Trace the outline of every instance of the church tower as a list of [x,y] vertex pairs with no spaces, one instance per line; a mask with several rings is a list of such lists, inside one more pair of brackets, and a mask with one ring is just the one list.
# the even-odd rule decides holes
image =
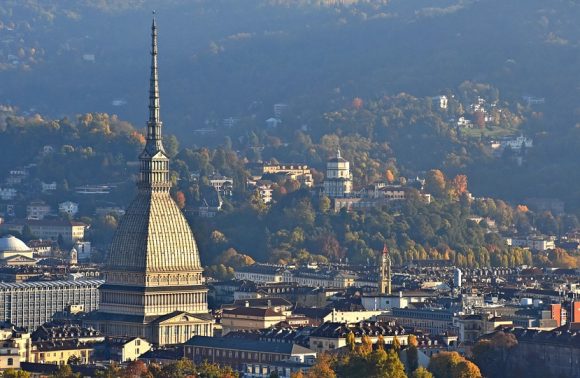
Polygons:
[[90,314],[87,322],[107,335],[116,336],[134,336],[143,337],[158,345],[176,344],[185,342],[193,336],[211,336],[213,332],[213,321],[207,309],[207,288],[203,285],[202,268],[194,236],[184,216],[170,195],[171,183],[169,179],[169,158],[163,147],[160,114],[159,84],[157,58],[157,25],[154,17],[152,24],[151,69],[146,145],[139,157],[140,165],[137,194],[120,221],[108,254],[104,271],[105,282],[100,288],[100,304],[98,312]]
[[391,295],[391,279],[392,281],[391,272],[391,261],[387,246],[385,243],[383,250],[381,260],[381,264],[379,274],[379,280],[378,284],[379,290],[379,294],[386,294]]

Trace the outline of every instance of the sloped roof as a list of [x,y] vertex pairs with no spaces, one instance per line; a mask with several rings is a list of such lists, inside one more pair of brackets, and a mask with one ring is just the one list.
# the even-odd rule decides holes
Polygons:
[[283,316],[283,314],[277,312],[270,308],[245,307],[244,307],[240,307],[233,309],[224,309],[221,316],[228,315],[240,315],[247,316],[264,317],[268,317]]
[[167,192],[154,192],[140,191],[132,202],[121,220],[112,242],[107,261],[107,270],[118,270],[136,272],[162,272],[197,271],[201,269],[198,249],[192,232],[186,220],[181,211]]
[[254,352],[264,352],[290,355],[303,354],[314,354],[317,352],[299,345],[290,343],[274,342],[244,339],[219,337],[194,336],[194,337],[186,342],[185,345],[236,350],[240,350]]

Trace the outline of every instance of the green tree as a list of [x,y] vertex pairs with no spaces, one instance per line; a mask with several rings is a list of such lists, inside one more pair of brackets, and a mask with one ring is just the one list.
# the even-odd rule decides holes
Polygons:
[[395,335],[393,338],[393,347],[397,353],[401,350],[401,346],[400,341],[399,341],[397,336]]
[[416,341],[416,337],[413,344],[411,341],[413,340],[409,339],[409,343],[407,349],[406,347],[407,365],[408,371],[415,371],[418,367],[418,351]]
[[4,378],[29,378],[31,374],[23,370],[7,369],[2,373],[1,377]]
[[356,343],[354,334],[351,330],[346,336],[346,343],[350,352],[354,352]]
[[23,241],[27,242],[36,238],[35,235],[33,235],[32,231],[29,225],[27,224],[26,223],[23,227],[21,235]]
[[481,372],[477,365],[470,361],[464,359],[457,364],[453,366],[451,370],[452,378],[482,378]]
[[71,366],[67,365],[63,365],[59,367],[59,368],[56,372],[51,375],[52,378],[81,378],[82,375],[79,373],[73,373]]
[[331,366],[331,357],[326,354],[321,354],[318,358],[315,364],[308,371],[305,378],[336,378],[337,375]]
[[174,363],[163,365],[161,369],[161,377],[166,378],[181,378],[190,375],[194,375],[196,372],[196,368],[192,361],[184,358]]
[[163,145],[166,151],[170,158],[172,158],[176,156],[179,150],[179,142],[175,135],[168,135],[163,138]]
[[[196,371],[196,376],[200,378],[233,378],[238,377],[238,375],[230,366],[220,367],[219,365],[210,363],[205,360],[201,365],[197,366]],[[189,374],[190,365],[188,364],[186,368],[182,367],[184,374]]]
[[376,345],[378,349],[380,349],[384,350],[385,348],[385,342],[384,338],[382,334],[379,334],[379,337],[378,335]]
[[75,355],[71,355],[67,361],[67,364],[72,365],[77,365],[82,363],[82,361],[80,357]]
[[406,378],[404,366],[399,357],[397,353],[394,349],[390,349],[386,354],[386,359],[383,365],[382,364],[384,371],[384,375],[380,375],[383,377],[396,378]]
[[411,375],[411,378],[433,378],[433,376],[428,370],[423,367],[419,367],[413,371]]
[[107,368],[103,370],[98,370],[96,374],[96,378],[117,378],[121,376],[123,372],[121,368],[115,363],[111,363]]
[[431,371],[436,378],[452,378],[452,372],[455,365],[459,364],[463,359],[457,352],[441,352],[432,356],[429,365],[429,371]]
[[323,195],[319,200],[319,211],[324,214],[328,213],[331,207],[331,202],[330,198],[325,195]]
[[434,169],[428,172],[425,179],[425,190],[435,196],[441,198],[445,195],[446,183],[445,176],[440,170]]

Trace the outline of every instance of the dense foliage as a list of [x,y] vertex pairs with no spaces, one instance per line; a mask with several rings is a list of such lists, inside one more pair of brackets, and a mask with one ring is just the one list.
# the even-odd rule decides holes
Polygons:
[[[429,204],[422,201],[418,196],[412,197],[403,204],[397,204],[362,212],[330,212],[325,205],[325,197],[313,197],[305,190],[298,190],[280,198],[277,203],[268,208],[261,206],[259,201],[247,204],[210,220],[192,221],[201,246],[200,250],[209,263],[237,267],[246,264],[242,255],[238,255],[231,249],[248,254],[258,261],[269,261],[273,263],[343,261],[362,264],[374,261],[386,242],[395,265],[407,263],[414,259],[449,259],[459,266],[468,267],[532,265],[536,264],[560,267],[577,267],[578,256],[569,254],[562,250],[533,254],[528,250],[509,247],[485,221],[478,223],[472,219],[479,217],[490,217],[496,221],[496,227],[503,228],[511,227],[512,223],[528,228],[532,212],[515,209],[500,200],[482,199],[471,201],[464,197],[458,199],[439,197]],[[551,217],[555,224],[565,224],[567,217]],[[562,231],[577,227],[577,221],[573,217],[570,223]],[[234,255],[237,262],[228,263]]]
[[159,365],[153,363],[148,365],[139,360],[131,362],[123,368],[113,365],[98,374],[97,377],[102,378],[129,378],[136,377],[159,378],[180,378],[185,377],[208,378],[237,378],[239,374],[230,368],[232,367],[221,367],[215,364],[205,362],[199,365],[194,364],[189,360],[183,359],[177,362]]

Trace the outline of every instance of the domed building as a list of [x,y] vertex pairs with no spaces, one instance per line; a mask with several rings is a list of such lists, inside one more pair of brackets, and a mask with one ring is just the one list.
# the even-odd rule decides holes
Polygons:
[[0,265],[28,265],[35,264],[36,260],[33,257],[33,251],[21,240],[12,235],[7,235],[0,238]]
[[350,163],[341,156],[340,150],[338,149],[336,157],[331,158],[327,163],[326,177],[323,183],[324,189],[324,194],[331,198],[341,198],[350,196],[352,191],[353,179],[350,169]]
[[138,192],[120,222],[110,248],[104,270],[105,283],[100,287],[100,304],[98,312],[90,314],[88,323],[108,336],[142,337],[157,345],[180,344],[195,336],[213,336],[213,318],[208,314],[207,299],[207,289],[203,282],[199,253],[193,233],[181,211],[170,195],[171,183],[169,179],[169,158],[162,144],[162,123],[160,119],[157,55],[157,30],[154,18],[152,26],[151,72],[146,145],[140,156],[140,173],[138,183]]

